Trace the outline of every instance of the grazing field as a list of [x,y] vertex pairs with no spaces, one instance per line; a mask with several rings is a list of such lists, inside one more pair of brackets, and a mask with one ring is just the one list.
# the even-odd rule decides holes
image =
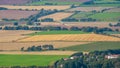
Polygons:
[[63,50],[76,51],[84,51],[82,52],[86,51],[90,51],[101,50],[114,49],[120,49],[120,42],[92,42],[94,43],[90,43],[81,45],[72,46],[63,48],[60,49]]
[[49,15],[39,18],[39,20],[47,18],[53,18],[55,22],[56,21],[61,21],[63,19],[68,17],[72,15],[73,13],[60,12],[58,13],[57,13]]
[[120,41],[120,38],[113,37],[109,36],[100,35],[96,34],[64,34],[60,35],[42,35],[32,36],[28,38],[25,38],[17,41],[24,42],[28,42],[33,41],[31,42],[40,41]]
[[110,22],[114,21],[118,21],[120,18],[120,12],[107,12],[103,13],[98,13],[87,17],[90,18],[97,19],[99,21],[110,21]]
[[17,31],[18,30],[11,31],[13,30],[9,31],[0,30],[0,42],[12,42],[19,39],[27,37],[28,36],[23,35],[26,34],[28,34],[33,32],[35,31],[21,31],[23,30]]
[[27,34],[31,36],[38,35],[50,35],[63,34],[87,34],[87,32],[79,31],[43,31],[41,32],[37,32],[29,34]]
[[98,21],[106,21],[104,22],[108,21],[106,22],[112,22],[116,21],[117,22],[119,20],[120,16],[120,12],[106,12],[100,13],[86,12],[80,12],[76,14],[71,17],[72,18],[81,19],[82,17],[82,19],[86,18],[90,18],[95,19]]
[[22,18],[28,18],[30,16],[38,13],[38,11],[28,11],[14,10],[0,10],[0,19],[5,19],[3,18],[12,19],[17,19],[18,20]]
[[66,56],[62,55],[64,56],[60,55],[46,55],[48,56],[44,55],[8,55],[10,54],[6,55],[0,54],[0,63],[1,61],[0,66],[30,66],[34,65],[39,66],[47,66],[52,64],[57,60],[58,60],[62,58],[69,57],[67,56]]
[[61,6],[18,6],[6,5],[0,5],[0,7],[4,7],[10,9],[20,9],[24,10],[28,9],[29,10],[34,10],[32,9],[36,10],[40,10],[43,9],[47,10],[51,9],[52,10],[57,9],[58,10],[62,10],[70,8],[70,6],[69,5]]
[[20,51],[23,46],[25,49],[34,45],[35,46],[43,45],[47,44],[51,44],[55,47],[53,48],[61,48],[75,45],[84,44],[91,43],[89,42],[60,42],[55,41],[51,42],[1,42],[0,45],[0,50],[5,51]]
[[107,9],[112,8],[114,7],[79,7],[71,9],[67,10],[69,11],[82,11],[89,12],[94,10],[99,11],[104,10],[102,9]]

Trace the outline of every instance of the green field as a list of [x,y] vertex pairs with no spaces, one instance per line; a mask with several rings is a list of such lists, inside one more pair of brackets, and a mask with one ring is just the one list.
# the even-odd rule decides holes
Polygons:
[[78,5],[82,4],[80,2],[76,2],[66,1],[64,2],[60,1],[56,1],[44,0],[46,1],[38,2],[34,2],[27,5],[48,5],[46,4],[51,5],[70,5],[74,4]]
[[91,12],[81,12],[79,13],[78,13],[72,16],[71,18],[77,18],[75,19],[85,18],[89,18],[96,19],[98,21],[113,22],[119,21],[120,17],[120,12],[111,12],[97,13],[95,14]]
[[0,66],[30,66],[34,65],[39,66],[47,66],[55,62],[55,61],[65,57],[69,57],[68,56],[64,56],[58,55],[60,56],[56,55],[57,56],[51,55],[45,55],[47,56],[43,55],[0,55]]
[[27,34],[31,36],[38,35],[49,35],[62,34],[86,34],[88,32],[76,31],[43,31],[41,32],[37,32],[29,34]]
[[80,12],[76,14],[71,17],[72,18],[80,19],[81,18],[86,18],[94,13],[91,12]]
[[87,51],[91,52],[89,51],[101,50],[114,49],[120,49],[120,42],[94,42],[92,43],[86,44],[73,46],[64,48],[61,48],[61,50],[65,50],[76,51]]
[[98,19],[96,20],[103,21],[118,21],[120,18],[120,12],[107,12],[103,13],[99,13],[89,16],[89,18]]

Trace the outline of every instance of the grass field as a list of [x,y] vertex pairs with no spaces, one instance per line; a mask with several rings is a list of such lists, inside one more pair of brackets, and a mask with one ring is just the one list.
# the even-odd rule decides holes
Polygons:
[[27,34],[31,36],[38,35],[54,35],[59,34],[57,35],[62,34],[89,34],[87,32],[77,31],[43,31],[41,32],[37,32],[29,34]]
[[63,50],[76,51],[88,51],[101,50],[114,49],[120,49],[120,42],[95,42],[91,43],[85,44],[73,46],[62,48],[60,49]]
[[53,63],[57,60],[61,59],[62,58],[68,57],[69,56],[55,55],[46,55],[48,56],[42,55],[4,55],[0,54],[0,66],[33,66],[31,65],[44,66],[51,65]]
[[104,13],[98,13],[90,16],[87,18],[91,18],[96,19],[100,21],[111,21],[109,22],[114,21],[118,21],[120,18],[120,12],[106,12]]
[[72,18],[80,19],[81,18],[89,18],[96,19],[97,21],[101,21],[104,22],[102,21],[107,22],[117,22],[119,20],[120,16],[120,12],[111,12],[97,13],[95,14],[91,12],[80,12],[72,16]]

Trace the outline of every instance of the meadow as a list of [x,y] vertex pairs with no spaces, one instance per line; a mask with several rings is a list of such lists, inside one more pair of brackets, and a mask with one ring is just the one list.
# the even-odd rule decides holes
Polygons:
[[95,42],[91,43],[85,44],[73,46],[62,48],[60,49],[63,50],[76,51],[88,52],[98,50],[103,51],[101,50],[114,49],[120,49],[120,42]]
[[62,55],[46,55],[48,56],[44,55],[11,55],[7,54],[7,55],[0,54],[0,66],[30,66],[34,65],[39,66],[47,66],[52,64],[57,60],[58,60],[62,58],[69,57],[65,55],[66,56]]
[[96,21],[107,22],[115,22],[119,21],[120,15],[119,17],[120,13],[120,12],[107,12],[99,13],[85,12],[80,12],[76,14],[71,17],[72,18],[80,19],[83,18],[90,18],[98,20]]

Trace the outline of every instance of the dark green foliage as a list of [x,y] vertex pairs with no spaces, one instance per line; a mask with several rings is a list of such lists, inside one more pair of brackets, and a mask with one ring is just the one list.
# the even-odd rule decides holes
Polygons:
[[41,45],[43,46],[39,45],[41,46],[33,46],[29,47],[25,50],[23,46],[21,49],[21,51],[37,51],[50,50],[54,50],[54,49],[53,45]]
[[[99,51],[90,52],[89,54],[84,54],[80,52],[81,53],[76,53],[70,56],[71,57],[66,59],[62,59],[58,61],[56,61],[55,66],[55,68],[119,68],[120,66],[120,58],[109,59],[105,58],[105,55],[109,55],[112,54],[110,55],[118,54],[116,55],[120,54],[120,49],[116,49],[118,50],[113,50]],[[72,60],[71,58],[72,56],[73,58]]]
[[7,8],[1,7],[0,6],[0,10],[9,10]]

